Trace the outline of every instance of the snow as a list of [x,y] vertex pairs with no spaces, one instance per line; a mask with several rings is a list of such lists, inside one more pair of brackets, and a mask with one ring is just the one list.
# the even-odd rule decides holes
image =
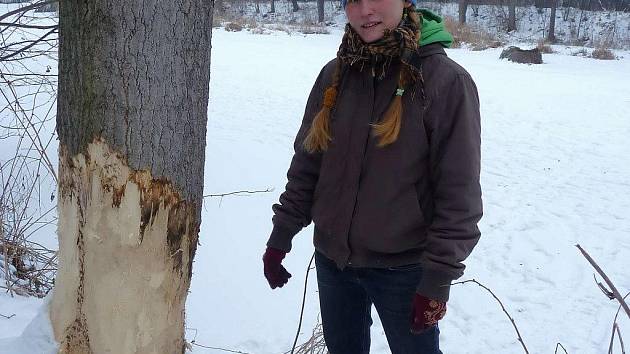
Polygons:
[[[559,341],[571,353],[606,353],[617,303],[606,299],[593,280],[594,271],[573,245],[580,243],[607,273],[623,295],[630,290],[630,274],[626,269],[630,252],[630,119],[630,52],[619,52],[620,60],[600,61],[563,54],[543,55],[545,64],[527,66],[499,60],[500,49],[476,52],[456,48],[447,53],[470,71],[478,86],[482,108],[483,160],[482,183],[486,213],[480,224],[482,239],[468,261],[464,279],[476,279],[490,288],[500,298],[515,321],[530,353],[552,353]],[[312,226],[299,233],[284,264],[294,276],[283,289],[270,290],[263,276],[261,258],[271,226],[271,207],[283,190],[294,137],[301,120],[307,95],[322,66],[335,55],[342,32],[335,28],[329,35],[290,35],[278,32],[262,35],[216,29],[213,34],[212,69],[206,161],[206,195],[243,190],[274,189],[270,192],[205,199],[200,239],[187,306],[187,338],[197,344],[257,354],[277,354],[290,350],[298,321],[305,274],[313,249],[311,244]],[[442,348],[445,353],[523,353],[513,328],[495,299],[475,284],[453,285],[446,318],[440,323]],[[54,347],[45,318],[46,301],[1,294],[0,313],[17,315],[9,319],[0,317],[0,354],[50,354]],[[308,338],[319,314],[314,271],[310,272],[301,342]],[[372,353],[388,353],[387,344],[378,320],[374,322]],[[630,321],[622,312],[618,319],[623,334]],[[222,351],[193,346],[193,353],[218,353]]]
[[[15,354],[55,354],[57,351],[57,345],[53,338],[53,333],[48,314],[48,304],[51,298],[52,292],[43,299],[36,300],[33,298],[22,298],[22,297],[10,299],[4,294],[0,295],[0,311],[5,314],[5,310],[15,312],[15,317],[4,321],[14,321],[10,327],[5,324],[0,324],[4,338],[0,338],[0,353]],[[24,329],[20,335],[16,336],[18,329]]]

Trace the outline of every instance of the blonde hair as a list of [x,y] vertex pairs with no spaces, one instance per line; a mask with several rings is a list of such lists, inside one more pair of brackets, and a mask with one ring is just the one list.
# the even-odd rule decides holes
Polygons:
[[[337,59],[336,65],[331,85],[326,88],[324,92],[322,106],[319,112],[315,115],[308,133],[303,143],[303,147],[310,153],[321,152],[326,151],[329,143],[332,139],[330,128],[330,117],[332,109],[336,103],[341,72],[341,60]],[[402,102],[402,95],[404,91],[410,83],[410,79],[412,75],[407,65],[402,65],[399,74],[398,89],[380,123],[372,124],[372,135],[379,139],[378,144],[379,147],[384,147],[393,143],[397,140],[400,132],[403,111]],[[404,9],[404,16],[408,16],[413,23],[419,26],[419,18],[413,6]]]

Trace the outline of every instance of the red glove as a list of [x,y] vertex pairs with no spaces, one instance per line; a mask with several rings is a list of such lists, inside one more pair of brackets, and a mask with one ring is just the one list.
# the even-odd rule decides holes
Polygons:
[[286,256],[286,252],[275,248],[267,247],[267,248],[263,256],[264,270],[264,274],[271,288],[274,289],[278,287],[283,287],[288,281],[291,276],[291,274],[283,267],[281,263],[285,256]]
[[416,293],[413,302],[413,317],[411,327],[411,332],[417,334],[421,333],[427,329],[437,324],[437,322],[443,318],[446,312],[446,303],[430,299],[420,294]]

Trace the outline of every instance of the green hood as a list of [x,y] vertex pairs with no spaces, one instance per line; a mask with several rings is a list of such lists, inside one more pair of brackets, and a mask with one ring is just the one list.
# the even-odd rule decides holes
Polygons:
[[442,18],[438,15],[426,9],[419,9],[417,10],[422,16],[422,24],[420,45],[423,46],[433,43],[439,43],[444,47],[449,48],[453,41],[452,35],[447,31]]

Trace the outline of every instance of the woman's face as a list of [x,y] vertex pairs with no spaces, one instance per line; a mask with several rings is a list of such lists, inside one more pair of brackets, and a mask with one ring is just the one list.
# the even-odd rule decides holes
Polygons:
[[382,38],[386,29],[393,29],[397,27],[401,20],[404,7],[410,6],[410,3],[402,0],[348,0],[345,10],[348,20],[351,26],[358,34],[364,42],[369,43],[376,41]]

